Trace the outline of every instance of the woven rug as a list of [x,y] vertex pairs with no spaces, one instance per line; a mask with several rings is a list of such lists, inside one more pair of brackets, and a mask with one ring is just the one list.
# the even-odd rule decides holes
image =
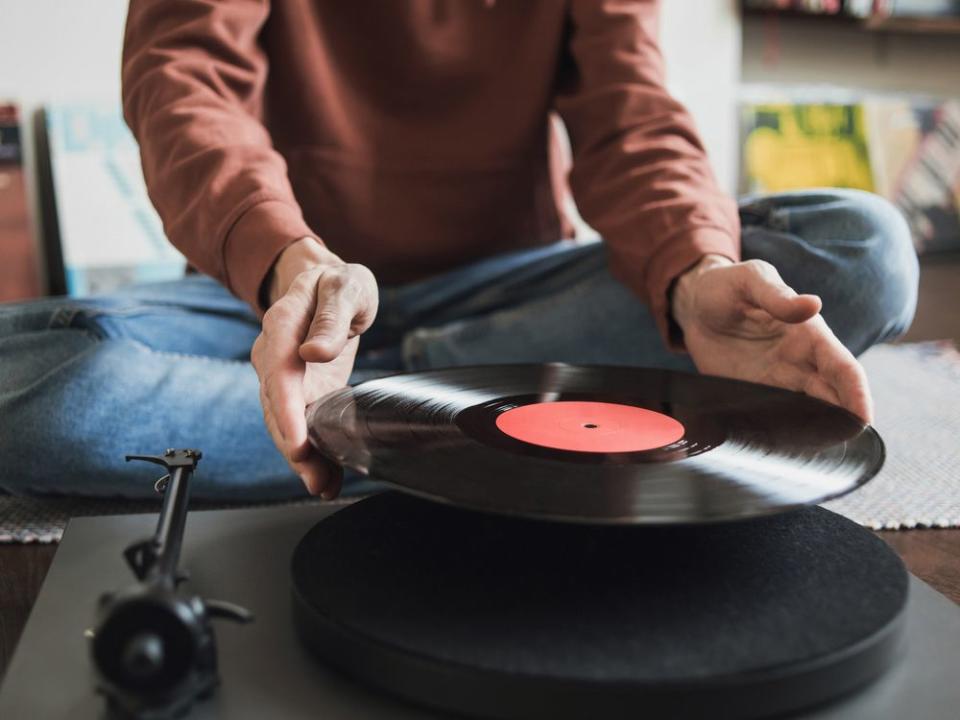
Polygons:
[[[141,500],[69,497],[22,497],[0,496],[0,544],[25,543],[54,543],[59,541],[69,519],[73,517],[149,513],[159,513],[161,501],[160,496],[155,500]],[[345,505],[354,502],[363,496],[355,496],[327,502],[318,498],[254,503],[217,503],[191,500],[191,511],[290,505],[324,504]]]
[[[884,345],[873,348],[861,358],[869,376],[876,406],[876,425],[887,445],[887,463],[877,478],[856,493],[827,504],[829,508],[873,529],[895,529],[921,527],[960,527],[960,354],[951,343],[922,343],[905,345]],[[43,498],[0,496],[0,543],[58,542],[69,517],[158,511],[160,501],[147,501],[71,498],[67,497]],[[214,509],[228,505],[202,504],[199,508]]]
[[919,527],[960,527],[960,352],[949,342],[875,346],[861,358],[868,374],[875,401],[875,425],[886,443],[887,456],[885,465],[875,479],[856,492],[825,505],[831,509],[873,529],[909,529]]

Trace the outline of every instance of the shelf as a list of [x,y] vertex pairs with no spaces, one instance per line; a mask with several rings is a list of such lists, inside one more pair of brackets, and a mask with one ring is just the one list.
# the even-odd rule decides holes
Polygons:
[[861,19],[842,13],[833,14],[825,13],[810,13],[797,10],[787,9],[780,10],[776,9],[750,8],[744,7],[742,11],[743,15],[749,17],[758,17],[768,19],[781,19],[792,21],[829,23],[836,25],[857,25],[861,23]]
[[878,32],[929,34],[960,34],[960,17],[877,17],[866,19],[863,23],[865,29]]
[[904,16],[859,18],[843,14],[809,13],[793,10],[743,8],[743,14],[747,17],[755,17],[781,19],[791,22],[795,21],[824,23],[839,27],[850,27],[876,33],[907,34],[960,34],[960,17],[914,17]]

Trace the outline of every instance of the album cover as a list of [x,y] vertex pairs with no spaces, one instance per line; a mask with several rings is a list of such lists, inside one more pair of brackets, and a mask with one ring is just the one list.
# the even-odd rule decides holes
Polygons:
[[835,187],[859,189],[878,193],[893,202],[907,217],[918,253],[960,249],[960,100],[940,100],[906,97],[872,97],[849,99],[829,93],[825,101],[814,101],[806,91],[799,100],[791,101],[776,92],[772,102],[750,99],[743,103],[741,112],[742,130],[741,190],[746,193],[766,193],[813,187]]
[[50,183],[47,190],[51,197],[57,238],[47,240],[62,257],[62,291],[75,296],[109,291],[130,283],[171,279],[182,276],[186,264],[184,257],[166,240],[160,219],[148,198],[142,174],[138,146],[123,120],[119,107],[99,104],[52,105],[44,109],[43,126],[49,151]]

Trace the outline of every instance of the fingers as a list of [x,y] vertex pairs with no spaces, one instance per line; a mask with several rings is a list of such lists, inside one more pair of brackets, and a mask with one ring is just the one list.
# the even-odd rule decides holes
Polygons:
[[709,271],[701,275],[705,284],[711,279],[703,296],[712,301],[712,325],[705,323],[709,332],[692,333],[685,327],[685,341],[699,369],[709,368],[712,373],[767,383],[799,391],[843,407],[867,422],[872,422],[873,410],[867,378],[862,367],[830,330],[820,313],[822,302],[816,295],[799,295],[785,284],[773,265],[759,260],[750,260],[733,266]]
[[834,386],[840,397],[840,404],[862,419],[865,423],[872,423],[874,419],[874,409],[868,381],[863,368],[854,360],[854,366],[841,368],[836,375]]
[[804,393],[835,405],[841,405],[840,397],[831,384],[824,379],[817,375],[812,375],[807,378],[807,380],[800,389]]
[[796,328],[796,333],[789,346],[784,346],[783,357],[793,369],[798,381],[792,388],[842,407],[869,423],[873,418],[872,400],[865,371],[849,351],[832,332],[822,317],[817,316],[804,326]]
[[300,298],[287,295],[274,304],[264,316],[262,332],[255,343],[251,357],[260,379],[262,406],[270,411],[276,430],[274,438],[284,455],[292,460],[307,450],[307,432],[303,412],[306,404],[303,389],[304,363],[298,355],[299,342],[306,332],[310,319],[312,308],[305,305]]
[[342,484],[342,469],[315,452],[311,457],[302,462],[292,464],[293,468],[301,478],[309,493],[313,495],[319,495],[326,500],[331,500],[339,494]]
[[778,320],[789,323],[802,323],[816,316],[823,307],[819,296],[807,294],[800,295],[784,283],[776,269],[768,263],[760,260],[750,260],[739,265],[741,287],[748,300]]
[[323,300],[323,306],[318,309],[308,331],[306,339],[299,347],[299,356],[307,362],[329,362],[340,354],[351,336],[351,329],[357,309],[351,301],[340,297],[336,297]]
[[377,292],[375,280],[369,270],[359,265],[344,265],[325,269],[314,277],[308,276],[297,281],[310,285],[316,310],[304,340],[299,349],[299,356],[307,362],[328,362],[339,356],[349,339],[367,330],[375,318],[377,310]]
[[307,403],[346,384],[357,348],[357,335],[372,325],[377,309],[376,284],[370,271],[358,265],[339,264],[311,269],[298,275],[285,294],[264,314],[261,333],[254,344],[251,359],[260,380],[260,392],[266,426],[278,447],[291,466],[300,476],[310,492],[332,497],[338,493],[342,481],[339,470],[315,451],[309,443],[305,414]]
[[776,269],[768,263],[755,260],[745,263],[744,289],[754,304],[778,320],[792,324],[811,322],[816,326],[812,351],[815,369],[802,390],[806,393],[844,407],[868,423],[873,419],[872,401],[865,372],[853,356],[836,337],[819,314],[823,303],[816,295],[799,295],[784,283]]
[[824,332],[820,337],[814,348],[815,360],[820,375],[837,396],[836,403],[853,413],[869,424],[873,419],[873,405],[867,377],[863,367],[833,334],[821,319]]
[[[868,423],[873,421],[873,407],[866,373],[854,357],[832,332],[820,315],[805,323],[788,326],[788,331],[768,342],[766,349],[761,353],[762,345],[755,348],[741,347],[737,354],[741,355],[735,364],[730,362],[732,356],[727,356],[728,368],[714,366],[714,373],[763,383],[798,391],[844,408]],[[723,359],[723,354],[717,348],[711,357]]]
[[[291,468],[300,478],[309,493],[313,495],[320,495],[325,499],[332,499],[338,495],[342,484],[342,471],[339,467],[322,457],[314,450],[308,446],[307,452],[299,454],[295,459],[289,456],[286,458]],[[264,403],[264,410],[265,422],[272,437],[276,438],[276,423],[269,404]]]

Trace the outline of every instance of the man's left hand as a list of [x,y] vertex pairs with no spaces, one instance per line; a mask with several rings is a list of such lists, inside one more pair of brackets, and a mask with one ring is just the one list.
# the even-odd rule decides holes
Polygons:
[[758,260],[735,263],[721,256],[708,255],[677,280],[672,299],[672,314],[682,330],[686,346],[699,372],[777,386],[805,393],[843,407],[870,423],[872,419],[872,404],[865,374],[858,362],[834,335],[820,314],[822,300],[814,295],[799,295],[784,283],[776,269],[768,263]]

